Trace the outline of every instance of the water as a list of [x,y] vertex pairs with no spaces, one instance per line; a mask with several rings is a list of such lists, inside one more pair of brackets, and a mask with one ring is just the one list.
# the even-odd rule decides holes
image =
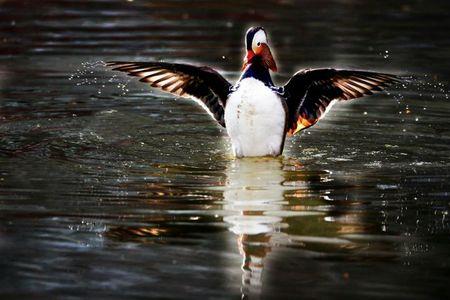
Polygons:
[[[250,1],[197,2],[188,4],[180,1],[2,1],[0,6],[2,42],[0,48],[0,294],[11,299],[36,298],[126,298],[188,299],[289,298],[383,298],[422,299],[443,298],[449,295],[449,200],[450,128],[448,91],[450,4],[437,1],[412,1],[381,4],[377,1],[275,1],[255,4]],[[156,92],[130,78],[106,70],[99,62],[109,60],[158,60],[200,63],[218,68],[231,80],[238,78],[243,55],[243,34],[249,25],[265,25],[281,72],[274,79],[280,84],[299,68],[336,66],[376,70],[416,76],[416,82],[391,88],[390,93],[338,105],[317,126],[288,140],[283,158],[233,160],[227,135],[194,103]]]

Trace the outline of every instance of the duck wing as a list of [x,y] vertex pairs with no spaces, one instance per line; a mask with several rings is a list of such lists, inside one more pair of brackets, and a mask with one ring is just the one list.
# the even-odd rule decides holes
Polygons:
[[140,81],[150,84],[150,86],[175,95],[194,99],[221,125],[225,128],[224,115],[224,110],[229,93],[232,86],[225,78],[212,68],[205,66],[199,67],[187,64],[183,64],[159,62],[140,62],[112,61],[105,64],[113,70],[125,72],[131,76],[141,77]]
[[328,68],[330,69],[305,69],[294,74],[284,87],[283,91],[283,95],[287,102],[289,113],[288,133],[294,134],[315,124],[322,118],[331,107],[335,100],[345,101],[366,96],[383,90],[390,85],[401,81],[398,76],[384,73],[350,70],[340,70]]

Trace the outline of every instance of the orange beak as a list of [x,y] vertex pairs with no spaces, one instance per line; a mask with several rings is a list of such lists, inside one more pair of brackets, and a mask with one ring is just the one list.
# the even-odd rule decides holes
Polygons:
[[251,61],[252,60],[254,56],[260,56],[265,66],[274,72],[277,72],[277,67],[274,59],[271,53],[269,46],[265,43],[262,43],[257,47],[256,52],[251,51],[253,50],[248,50],[242,67],[243,71]]

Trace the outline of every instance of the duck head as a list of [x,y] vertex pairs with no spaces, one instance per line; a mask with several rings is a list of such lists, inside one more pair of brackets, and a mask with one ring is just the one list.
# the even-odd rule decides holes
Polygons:
[[247,52],[242,69],[246,69],[246,66],[257,60],[261,62],[263,66],[275,72],[277,71],[277,67],[274,59],[272,55],[268,44],[267,37],[266,33],[263,27],[252,27],[247,30],[245,42],[246,42],[246,48]]

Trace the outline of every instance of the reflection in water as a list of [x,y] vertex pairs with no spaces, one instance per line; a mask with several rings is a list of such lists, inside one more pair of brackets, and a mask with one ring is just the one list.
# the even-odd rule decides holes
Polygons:
[[[197,187],[195,201],[191,190],[173,190],[162,192],[168,189],[157,185],[142,183],[136,187],[146,196],[137,204],[140,209],[129,215],[123,215],[123,224],[110,225],[105,233],[106,237],[123,243],[130,242],[149,245],[180,245],[203,248],[202,244],[209,240],[217,251],[222,251],[227,243],[226,237],[232,237],[230,252],[235,252],[236,244],[242,259],[240,275],[242,296],[259,295],[265,290],[274,286],[271,282],[277,274],[272,272],[264,272],[268,261],[272,264],[275,259],[285,260],[282,253],[283,249],[296,249],[296,253],[302,258],[313,259],[318,257],[353,261],[378,260],[391,260],[397,256],[394,246],[400,239],[383,236],[384,227],[365,207],[370,203],[353,199],[333,199],[337,190],[352,191],[355,197],[360,186],[341,183],[337,176],[322,170],[309,170],[293,159],[281,158],[247,158],[229,161],[226,170],[223,191],[215,186]],[[191,168],[177,166],[178,177],[185,170],[192,172]],[[228,225],[228,229],[233,235],[227,234],[223,226],[216,226],[223,221]],[[123,184],[122,188],[127,191],[133,190],[133,185]],[[333,270],[321,269],[326,274],[332,274]],[[236,276],[236,269],[231,269],[231,277]],[[205,192],[209,197],[199,196]]]
[[[287,243],[289,238],[282,230],[288,227],[287,217],[297,216],[316,215],[322,213],[297,210],[293,210],[286,199],[286,192],[290,190],[299,190],[295,193],[299,196],[307,185],[303,182],[294,181],[296,184],[288,184],[288,172],[284,169],[283,160],[279,158],[247,158],[232,161],[227,170],[226,188],[224,192],[224,210],[231,213],[223,219],[230,224],[230,230],[237,235],[237,242],[239,250],[243,258],[242,267],[242,291],[243,297],[250,294],[258,295],[261,291],[263,279],[264,261],[275,243]],[[320,181],[322,178],[314,178]]]
[[[333,201],[329,196],[328,189],[315,191],[313,186],[331,180],[329,172],[315,172],[309,173],[297,163],[279,158],[247,158],[232,161],[227,169],[227,177],[224,195],[224,205],[223,209],[227,214],[223,220],[229,224],[229,230],[235,234],[239,251],[242,257],[242,285],[241,290],[243,298],[252,295],[260,295],[263,288],[265,262],[269,254],[281,246],[295,247],[301,250],[307,250],[308,256],[312,253],[350,253],[357,250],[364,254],[365,246],[352,238],[364,236],[368,233],[376,233],[379,226],[365,226],[364,213],[354,211],[354,208],[364,204],[359,201]],[[370,255],[387,258],[381,251]]]
[[230,230],[236,234],[250,234],[252,235],[269,233],[275,231],[281,220],[280,216],[274,216],[267,213],[281,210],[284,200],[283,195],[284,189],[282,185],[284,180],[281,160],[270,158],[250,159],[242,159],[233,161],[227,171],[227,178],[226,189],[224,192],[224,209],[229,211],[238,212],[241,214],[224,217],[226,222],[232,224]]
[[231,224],[230,230],[238,236],[237,241],[240,253],[243,257],[242,294],[259,294],[262,281],[262,273],[264,265],[264,259],[271,250],[270,242],[272,234],[278,231],[283,226],[282,217],[270,213],[281,211],[284,199],[283,195],[284,191],[282,184],[284,180],[281,160],[274,158],[248,158],[233,161],[227,171],[226,189],[224,193],[224,210],[233,212],[223,220]]

